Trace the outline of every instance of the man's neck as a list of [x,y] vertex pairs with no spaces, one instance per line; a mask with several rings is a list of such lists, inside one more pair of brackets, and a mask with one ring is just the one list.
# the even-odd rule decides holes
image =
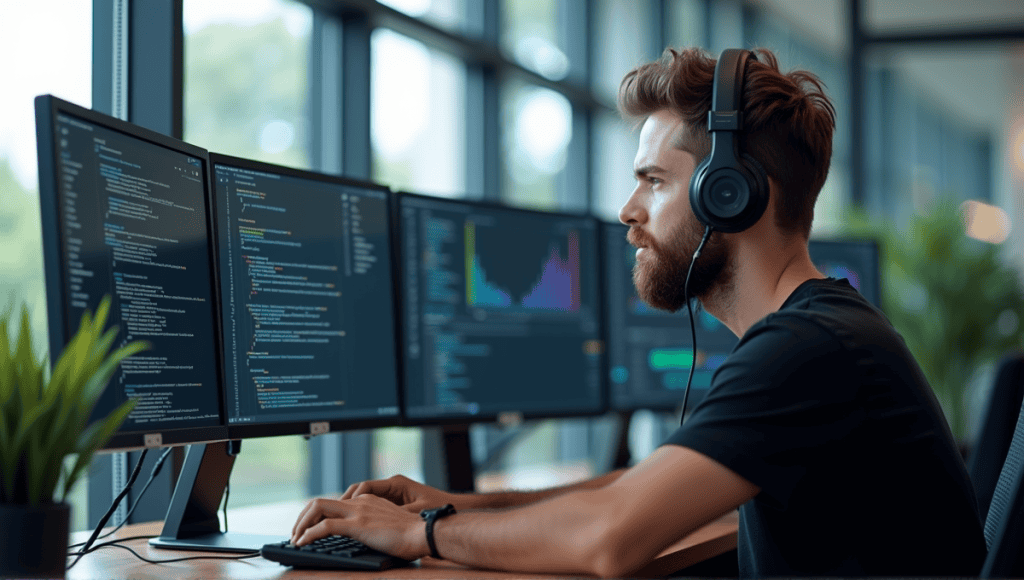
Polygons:
[[751,326],[769,314],[780,309],[787,299],[801,284],[810,279],[820,279],[825,277],[815,268],[808,254],[806,242],[798,239],[789,242],[780,247],[779,243],[767,244],[752,238],[735,241],[731,265],[733,269],[728,284],[715,290],[700,300],[706,310],[720,320],[738,337],[742,337]]

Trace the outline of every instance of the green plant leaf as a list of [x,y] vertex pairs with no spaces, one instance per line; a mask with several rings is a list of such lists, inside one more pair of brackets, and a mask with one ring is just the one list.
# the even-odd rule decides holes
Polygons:
[[137,399],[130,399],[121,405],[105,418],[90,425],[82,434],[76,447],[78,456],[65,484],[63,500],[74,485],[81,473],[91,461],[93,454],[109,440],[135,407]]
[[[10,335],[14,310],[8,309],[0,319],[0,393],[3,397],[0,401],[0,501],[36,504],[55,500],[59,486],[64,498],[87,467],[97,449],[103,446],[122,424],[136,404],[135,399],[127,401],[106,417],[89,424],[94,408],[118,366],[127,357],[149,347],[145,342],[136,341],[110,352],[118,333],[117,327],[105,329],[111,302],[109,296],[101,301],[94,318],[89,311],[83,313],[79,329],[56,359],[53,372],[49,372],[47,356],[37,357],[33,349],[30,320],[26,306],[20,308],[19,333],[15,338]],[[63,460],[70,455],[76,456],[70,465]]]

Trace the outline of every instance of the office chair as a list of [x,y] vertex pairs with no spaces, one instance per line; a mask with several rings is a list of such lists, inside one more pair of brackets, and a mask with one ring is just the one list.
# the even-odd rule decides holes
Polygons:
[[985,523],[984,535],[989,551],[981,573],[981,578],[993,578],[1024,577],[1024,504],[1024,429],[1024,405],[1021,405],[1011,443],[995,489]]
[[1007,355],[999,362],[993,388],[990,394],[981,431],[968,460],[968,471],[977,496],[979,511],[983,521],[987,516],[990,503],[1012,439],[1017,418],[1017,413],[1024,401],[1024,352],[1014,352]]

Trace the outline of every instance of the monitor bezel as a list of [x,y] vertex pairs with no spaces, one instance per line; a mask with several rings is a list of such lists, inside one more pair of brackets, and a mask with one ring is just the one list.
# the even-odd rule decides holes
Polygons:
[[[404,367],[400,376],[400,387],[402,406],[403,426],[428,426],[461,425],[496,422],[504,424],[514,424],[526,420],[596,417],[606,414],[609,409],[609,396],[607,374],[607,356],[606,323],[603,306],[606,297],[601,277],[595,286],[596,296],[595,314],[598,328],[596,338],[601,344],[598,405],[594,409],[525,411],[512,409],[478,414],[450,414],[409,417],[406,403],[407,379]],[[600,234],[600,220],[591,214],[583,212],[558,212],[510,206],[499,202],[489,200],[433,196],[400,190],[395,193],[394,207],[395,241],[394,246],[399,258],[395,265],[398,279],[404,279],[404,247],[401,243],[404,235],[401,211],[405,199],[420,200],[466,206],[483,210],[497,210],[556,218],[581,219],[593,223],[594,240],[596,244],[597,276],[603,277],[604,273]],[[395,296],[398,304],[400,352],[404,361],[406,343],[404,294],[400,292]]]
[[[207,150],[171,137],[80,106],[51,95],[42,95],[35,98],[40,203],[43,246],[44,284],[46,291],[50,353],[62,352],[79,322],[70,320],[63,290],[66,280],[62,265],[66,263],[65,248],[65,234],[60,225],[63,221],[64,214],[57,172],[59,167],[56,117],[61,114],[66,114],[126,135],[131,138],[143,141],[199,159],[203,166],[204,201],[207,212],[207,235],[211,284],[210,293],[214,316],[219,317],[216,283],[216,273],[212,243],[212,217],[209,212],[211,193],[207,176],[210,168]],[[110,452],[164,446],[225,441],[229,436],[224,424],[225,412],[223,405],[223,370],[218,359],[214,364],[217,375],[219,426],[187,427],[174,429],[125,431],[119,429],[103,447],[102,451]],[[216,347],[220,350],[220,337],[216,327],[210,327]],[[50,365],[55,364],[55,357],[50,356]]]
[[[210,164],[209,179],[211,206],[210,212],[214,225],[211,230],[214,243],[214,252],[218,261],[220,257],[220,236],[216,226],[218,197],[216,187],[216,165],[225,165],[253,171],[272,173],[295,178],[313,180],[330,184],[378,191],[384,194],[386,229],[392,267],[389,273],[391,282],[393,323],[395,327],[392,344],[396,373],[401,366],[398,347],[399,342],[397,331],[399,320],[395,307],[397,303],[396,291],[398,286],[394,277],[395,252],[394,245],[394,223],[391,209],[393,193],[387,186],[350,177],[301,169],[223,154],[211,152],[209,156]],[[225,349],[222,345],[219,354],[225,382],[221,402],[225,406],[224,420],[231,439],[243,439],[292,435],[311,436],[334,432],[400,425],[403,407],[402,392],[396,375],[397,403],[398,411],[393,415],[370,417],[331,419],[323,421],[288,421],[233,425],[227,422],[227,363]],[[215,283],[218,289],[218,331],[224,337],[220,281],[219,275]],[[325,433],[322,428],[325,423],[328,429]]]

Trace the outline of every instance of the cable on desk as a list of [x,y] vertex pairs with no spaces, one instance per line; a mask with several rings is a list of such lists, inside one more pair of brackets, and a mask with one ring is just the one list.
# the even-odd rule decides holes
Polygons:
[[142,535],[140,536],[133,536],[96,544],[80,551],[68,554],[68,557],[77,556],[77,557],[72,563],[67,566],[67,570],[69,570],[77,564],[84,555],[91,553],[101,548],[121,542],[143,539],[150,539],[158,536],[150,535]]
[[[160,456],[151,471],[149,478],[123,520],[112,530],[95,538],[100,539],[107,538],[115,533],[130,521],[131,516],[140,503],[146,492],[155,479],[173,449],[169,447]],[[69,549],[75,548],[85,545],[86,541],[81,543],[70,545]]]
[[[132,540],[149,539],[158,537],[154,535],[144,535],[122,538],[100,543],[93,546],[87,551],[79,555],[79,559],[84,555],[106,547],[118,547],[129,551],[139,559],[148,563],[157,564],[202,559],[229,560],[237,560],[250,559],[261,555],[258,551],[237,556],[193,556],[160,560],[151,560],[141,555],[131,548],[121,544]],[[77,560],[67,567],[69,569],[79,560]]]
[[238,556],[193,556],[160,560],[151,560],[141,555],[131,548],[119,543],[124,540],[117,540],[102,544],[100,547],[116,547],[124,549],[130,552],[139,559],[147,563],[156,564],[170,563],[184,561],[205,559],[220,560],[241,560],[254,558],[260,556],[260,552],[256,551],[251,553]]

